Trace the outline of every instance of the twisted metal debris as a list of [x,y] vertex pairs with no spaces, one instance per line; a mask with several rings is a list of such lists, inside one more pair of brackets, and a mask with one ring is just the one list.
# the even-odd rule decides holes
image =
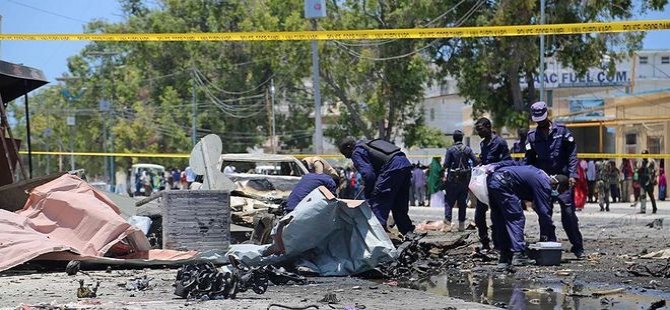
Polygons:
[[291,282],[298,284],[305,284],[306,280],[304,277],[287,272],[284,269],[273,266],[251,267],[240,261],[231,255],[229,258],[231,265],[230,271],[223,271],[219,269],[211,263],[202,263],[186,265],[179,270],[176,278],[174,294],[187,299],[211,300],[212,299],[234,299],[238,293],[250,290],[257,294],[264,294],[267,290],[268,286],[270,282],[276,285],[282,285]]

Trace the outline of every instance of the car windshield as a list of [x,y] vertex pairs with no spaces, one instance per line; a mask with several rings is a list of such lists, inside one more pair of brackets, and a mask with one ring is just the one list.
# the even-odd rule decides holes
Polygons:
[[234,173],[242,173],[264,175],[291,176],[301,176],[304,174],[296,162],[290,161],[278,161],[274,162],[262,161],[255,161],[251,160],[247,161],[234,161],[224,160],[221,166],[221,170],[224,171],[226,167],[234,167]]

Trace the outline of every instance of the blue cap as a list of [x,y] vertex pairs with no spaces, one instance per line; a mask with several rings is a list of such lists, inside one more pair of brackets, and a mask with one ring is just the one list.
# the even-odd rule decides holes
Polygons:
[[531,112],[532,120],[535,122],[539,122],[543,121],[547,119],[548,113],[548,109],[546,103],[542,101],[538,101],[540,102],[535,102],[531,107]]

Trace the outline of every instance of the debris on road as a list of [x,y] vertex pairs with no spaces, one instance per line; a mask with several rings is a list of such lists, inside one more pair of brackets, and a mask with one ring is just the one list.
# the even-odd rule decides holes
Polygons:
[[670,278],[670,258],[662,262],[658,261],[652,261],[636,263],[631,264],[627,269],[629,273],[636,276],[645,277],[649,277]]
[[659,230],[663,228],[663,218],[658,218],[656,219],[655,219],[651,222],[647,224],[645,225],[650,228],[654,228]]
[[597,297],[609,295],[617,294],[622,292],[625,291],[625,288],[617,288],[615,289],[614,289],[599,291],[592,292],[592,296]]
[[136,278],[126,282],[124,286],[127,291],[143,291],[152,288],[153,286],[151,282],[154,279],[152,278],[147,277],[147,274],[142,277]]
[[97,297],[97,292],[100,285],[100,281],[97,281],[95,285],[91,288],[90,284],[86,286],[85,287],[85,282],[82,278],[78,281],[79,283],[79,287],[76,292],[77,297],[80,298],[93,298]]

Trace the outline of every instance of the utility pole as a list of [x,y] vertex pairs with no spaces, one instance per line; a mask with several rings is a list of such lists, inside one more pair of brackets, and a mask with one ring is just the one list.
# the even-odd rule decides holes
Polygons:
[[197,142],[196,139],[197,139],[196,132],[196,115],[197,111],[196,100],[197,100],[196,93],[196,89],[195,68],[193,68],[192,71],[192,125],[192,134],[192,144],[194,148]]
[[[68,115],[66,118],[66,123],[69,128],[69,135],[70,159],[70,171],[74,171],[75,169],[74,146],[75,135],[74,128],[76,124],[76,119],[75,114],[73,110],[73,100],[75,97],[70,93],[68,88],[68,93],[64,93],[65,96],[68,103]],[[64,83],[66,87],[69,81],[76,81],[80,79],[79,77],[73,77],[64,76],[60,77],[57,77],[56,80]],[[80,96],[81,94],[86,88],[81,88],[77,93],[76,97]]]
[[[112,122],[111,102],[107,100],[103,99],[99,103],[100,112],[104,113],[107,112],[107,118],[103,117],[103,149],[104,153],[108,152],[108,132],[108,127],[112,127],[114,125],[107,122]],[[104,168],[106,180],[110,186],[111,191],[113,192],[115,184],[114,157],[104,156]],[[101,65],[101,72],[103,71],[108,59],[118,54],[117,52],[105,51],[93,51],[85,53],[88,55],[103,58]],[[113,97],[113,89],[110,94],[110,98]],[[102,85],[103,93],[104,95],[104,85]],[[110,143],[113,145],[113,139]],[[110,73],[110,77],[114,77]],[[112,145],[110,149],[114,149]]]
[[[540,34],[540,71],[539,75],[540,81],[540,101],[545,101],[545,36]],[[541,16],[540,21],[541,24],[545,24],[545,0],[541,0],[540,3],[541,9],[540,7],[541,13],[540,11]]]
[[272,136],[271,140],[272,146],[272,150],[275,155],[277,153],[276,146],[276,133],[275,112],[275,88],[273,79],[272,78],[270,82],[271,104],[271,114],[272,126],[271,124]]
[[[321,114],[320,76],[319,64],[318,43],[315,39],[311,41],[312,63],[313,87],[315,107],[314,112],[315,120],[314,147],[315,154],[323,154],[323,134]],[[313,28],[314,31],[318,30],[318,24],[316,19],[326,17],[326,4],[325,0],[305,0],[305,17],[311,19]]]

